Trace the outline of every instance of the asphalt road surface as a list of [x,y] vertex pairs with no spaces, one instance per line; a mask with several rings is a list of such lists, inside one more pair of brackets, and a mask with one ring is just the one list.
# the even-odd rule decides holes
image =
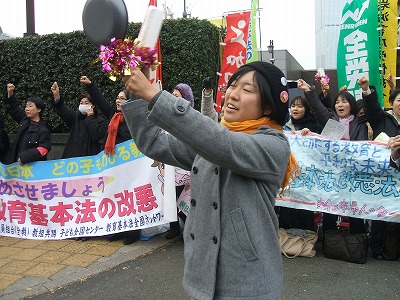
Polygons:
[[[393,300],[400,299],[400,262],[376,261],[369,257],[366,264],[354,264],[326,258],[322,255],[319,242],[317,242],[317,255],[313,258],[299,258],[291,259],[283,258],[285,277],[285,290],[281,300],[294,300],[298,299],[317,300],[329,300],[376,299]],[[183,255],[183,242],[178,241],[173,244],[138,259],[130,261],[96,276],[39,296],[28,298],[36,300],[73,300],[80,299],[85,300],[94,299],[98,300],[147,299],[173,300],[178,299],[190,299],[182,287],[183,266],[184,262]]]

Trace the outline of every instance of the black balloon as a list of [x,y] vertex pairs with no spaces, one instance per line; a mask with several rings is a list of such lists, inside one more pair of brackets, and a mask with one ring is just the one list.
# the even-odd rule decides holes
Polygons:
[[84,31],[87,38],[94,46],[98,48],[102,45],[109,45],[111,38],[124,39],[126,35],[128,26],[128,14],[124,0],[87,0],[83,10],[82,18]]

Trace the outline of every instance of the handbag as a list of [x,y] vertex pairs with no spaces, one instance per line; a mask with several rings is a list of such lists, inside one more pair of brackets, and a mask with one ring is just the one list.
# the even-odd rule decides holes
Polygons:
[[315,248],[315,244],[318,238],[318,236],[316,232],[308,230],[301,230],[307,234],[305,236],[295,235],[289,234],[288,231],[282,228],[279,228],[279,241],[282,254],[289,258],[294,258],[298,256],[307,257],[314,257],[316,253]]
[[324,234],[323,250],[325,257],[330,258],[342,260],[344,261],[362,264],[366,263],[367,259],[368,245],[367,235],[364,233],[359,233],[353,234],[348,230],[326,230]]
[[388,223],[387,226],[385,235],[383,241],[383,245],[382,254],[385,259],[385,260],[392,261],[398,260],[400,257],[400,224],[398,223]]

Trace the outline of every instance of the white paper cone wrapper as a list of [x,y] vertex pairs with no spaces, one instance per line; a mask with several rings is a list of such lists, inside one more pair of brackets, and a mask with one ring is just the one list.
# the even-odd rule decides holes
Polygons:
[[176,201],[175,178],[175,167],[169,165],[165,165],[164,182],[164,220],[170,222],[177,221],[177,213]]
[[155,6],[149,6],[144,20],[141,27],[138,38],[139,40],[139,46],[153,48],[155,45],[159,36],[163,21],[164,13],[163,9],[159,8]]

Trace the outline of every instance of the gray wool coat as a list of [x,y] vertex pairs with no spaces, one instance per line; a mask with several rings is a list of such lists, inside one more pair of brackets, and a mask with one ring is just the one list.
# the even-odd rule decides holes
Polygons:
[[[278,299],[283,291],[283,278],[282,261],[278,239],[278,222],[274,209],[275,199],[284,176],[290,153],[290,146],[284,134],[277,130],[264,126],[251,134],[232,132],[192,108],[186,100],[177,98],[166,92],[162,93],[149,104],[141,99],[123,104],[122,109],[128,126],[139,149],[150,158],[187,170],[191,170],[191,206],[184,230],[185,255],[184,286],[189,295],[197,299]],[[160,128],[170,133],[165,135]]]

